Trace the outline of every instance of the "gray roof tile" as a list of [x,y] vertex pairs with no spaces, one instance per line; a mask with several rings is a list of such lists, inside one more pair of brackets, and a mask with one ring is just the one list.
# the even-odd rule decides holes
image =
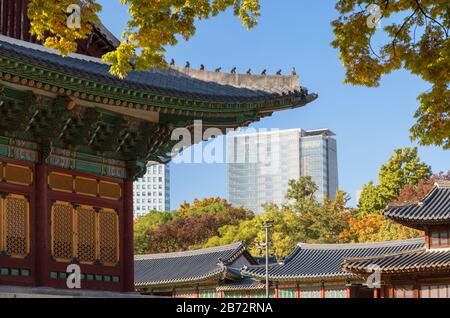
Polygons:
[[382,273],[394,273],[417,272],[422,272],[431,270],[436,271],[450,271],[450,249],[427,249],[422,248],[417,250],[404,252],[378,257],[363,258],[347,259],[343,265],[343,270],[351,272],[367,273],[370,268],[373,270],[375,265]]
[[[300,243],[296,248],[285,260],[282,264],[271,265],[269,268],[269,273],[271,281],[303,281],[322,280],[352,277],[353,275],[342,270],[342,264],[346,258],[364,257],[378,255],[382,255],[418,249],[424,247],[424,238],[416,239],[375,243],[353,244],[308,244]],[[265,276],[265,266],[250,266],[242,270],[243,275],[263,279]]]
[[384,210],[383,215],[397,222],[407,224],[446,224],[450,223],[450,181],[441,181],[436,183],[432,190],[418,203],[402,205],[393,205],[389,206]]
[[[317,98],[317,94],[308,94],[306,88],[300,87],[297,76],[266,76],[262,79],[261,76],[236,74],[236,79],[228,74],[183,69],[179,68],[160,69],[156,68],[146,71],[133,71],[129,73],[128,77],[122,80],[109,73],[109,64],[105,63],[98,59],[78,54],[72,54],[67,57],[63,57],[53,51],[42,46],[13,39],[0,35],[0,54],[8,56],[22,60],[70,75],[101,81],[107,84],[141,90],[156,94],[166,94],[170,96],[187,96],[193,99],[226,102],[235,101],[239,102],[264,101],[284,96],[289,97],[300,97],[305,99],[309,102]],[[252,87],[251,83],[269,83],[269,88],[259,85]],[[285,94],[275,93],[279,91]]]
[[[240,276],[239,270],[232,267],[233,262],[246,251],[242,243],[237,243],[230,245],[205,249],[194,251],[160,254],[140,255],[135,255],[135,284],[137,287],[148,286],[157,286],[178,283],[198,281],[210,278],[219,277],[225,273],[229,273],[235,276]],[[221,266],[220,262],[224,263]]]

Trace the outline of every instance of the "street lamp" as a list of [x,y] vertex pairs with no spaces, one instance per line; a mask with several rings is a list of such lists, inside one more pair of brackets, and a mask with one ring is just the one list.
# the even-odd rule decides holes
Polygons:
[[264,244],[266,252],[265,272],[266,280],[266,298],[269,298],[269,229],[273,227],[273,221],[267,221],[262,225],[263,229],[265,229],[265,244]]

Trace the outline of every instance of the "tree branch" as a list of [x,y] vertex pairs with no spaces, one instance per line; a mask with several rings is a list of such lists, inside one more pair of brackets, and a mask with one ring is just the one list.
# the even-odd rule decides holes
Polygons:
[[447,39],[448,37],[448,30],[445,26],[435,19],[427,14],[427,13],[423,8],[420,3],[419,0],[415,0],[416,3],[418,8],[425,17],[425,18],[429,19],[438,25],[444,30],[446,37]]

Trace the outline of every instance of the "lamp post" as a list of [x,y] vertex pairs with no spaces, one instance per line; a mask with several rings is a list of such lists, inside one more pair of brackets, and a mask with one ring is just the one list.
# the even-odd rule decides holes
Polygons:
[[273,227],[273,221],[266,221],[263,225],[263,229],[265,229],[265,242],[266,258],[265,265],[266,287],[266,298],[269,298],[269,250],[269,229]]

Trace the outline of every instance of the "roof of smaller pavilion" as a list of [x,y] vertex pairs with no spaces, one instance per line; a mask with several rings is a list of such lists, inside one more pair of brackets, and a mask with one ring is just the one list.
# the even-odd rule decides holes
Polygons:
[[[342,270],[342,264],[346,258],[364,257],[390,254],[405,251],[416,250],[424,247],[424,238],[406,240],[356,244],[313,244],[299,243],[292,253],[281,264],[270,265],[269,270],[269,277],[271,281],[287,282],[291,281],[300,282],[327,281],[337,279],[351,279],[356,277],[356,275]],[[265,275],[265,266],[248,266],[242,270],[242,275],[259,279],[264,279]]]
[[384,216],[396,222],[413,227],[420,227],[420,225],[431,225],[450,224],[450,181],[437,181],[433,188],[420,202],[398,205],[389,205],[383,212]]
[[135,287],[146,287],[167,286],[188,283],[196,283],[215,279],[220,280],[230,276],[240,280],[239,264],[234,268],[233,263],[241,256],[247,257],[250,262],[254,262],[242,243],[239,242],[234,244],[192,251],[159,254],[141,255],[135,255]]
[[394,273],[412,273],[433,271],[434,272],[446,272],[450,271],[450,249],[430,249],[420,248],[420,249],[380,256],[363,258],[345,259],[343,266],[343,270],[348,272],[359,273],[369,273],[375,270],[385,274]]
[[226,283],[226,284],[218,286],[216,289],[218,291],[229,291],[227,292],[236,291],[243,291],[260,290],[264,290],[265,288],[265,284],[255,279],[248,277],[244,277],[239,281]]

